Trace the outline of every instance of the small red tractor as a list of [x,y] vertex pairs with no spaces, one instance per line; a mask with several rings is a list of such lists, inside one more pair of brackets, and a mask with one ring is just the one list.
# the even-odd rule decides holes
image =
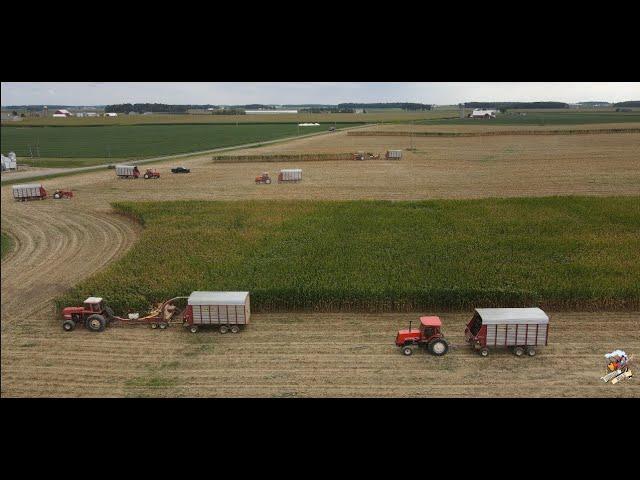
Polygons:
[[66,307],[62,310],[63,322],[63,329],[66,331],[73,331],[77,324],[82,323],[89,330],[95,332],[103,331],[108,323],[114,319],[114,313],[112,309],[106,305],[103,299],[99,297],[89,297],[84,302],[82,306],[76,307]]
[[145,179],[159,179],[160,177],[160,173],[155,169],[148,169],[145,171],[144,178]]
[[264,172],[255,178],[255,183],[258,184],[271,184],[271,177],[270,177],[268,172]]
[[368,152],[357,152],[353,154],[352,155],[353,160],[359,160],[357,161],[368,160],[375,160],[380,158],[380,154],[376,155],[372,153]]
[[54,200],[55,199],[61,199],[65,198],[68,199],[73,198],[74,195],[72,191],[70,190],[56,189],[53,195]]
[[420,318],[420,327],[417,329],[412,329],[410,321],[409,329],[403,329],[398,331],[395,342],[397,346],[401,348],[402,353],[407,356],[411,355],[416,347],[426,348],[430,353],[436,356],[444,356],[449,350],[449,343],[444,337],[441,331],[442,323],[440,318],[436,316],[424,316]]

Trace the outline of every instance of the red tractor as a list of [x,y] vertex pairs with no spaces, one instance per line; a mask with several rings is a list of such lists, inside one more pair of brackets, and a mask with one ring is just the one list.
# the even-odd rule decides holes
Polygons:
[[159,179],[160,177],[160,173],[155,169],[147,169],[144,175],[144,179]]
[[68,199],[73,198],[73,192],[69,190],[58,189],[54,191],[53,198],[56,199],[61,199],[65,198]]
[[255,179],[255,183],[258,184],[271,184],[271,177],[270,177],[268,172],[263,172],[263,173],[256,177]]
[[112,309],[106,305],[102,298],[98,297],[89,297],[84,301],[83,306],[77,307],[65,307],[62,311],[63,319],[63,330],[72,332],[78,323],[83,323],[88,330],[95,332],[103,331],[108,323],[114,319],[114,313]]
[[411,329],[411,321],[408,329],[399,330],[395,341],[396,345],[402,349],[402,353],[407,356],[411,355],[416,347],[421,347],[425,348],[432,354],[436,356],[443,356],[449,351],[449,344],[445,338],[441,331],[442,323],[439,317],[435,316],[424,316],[420,318],[420,325],[419,329]]

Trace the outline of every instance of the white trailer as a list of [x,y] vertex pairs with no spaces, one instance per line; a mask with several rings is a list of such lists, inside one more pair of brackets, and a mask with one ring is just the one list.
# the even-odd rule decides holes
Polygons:
[[465,329],[465,339],[469,343],[484,356],[488,356],[489,348],[511,348],[516,355],[520,356],[526,352],[531,356],[536,355],[536,346],[546,346],[548,341],[549,319],[546,313],[539,308],[477,308],[473,317]]
[[20,185],[12,185],[12,191],[14,199],[18,201],[22,201],[38,199],[44,199],[47,197],[47,193],[42,184],[24,184]]
[[115,169],[116,171],[116,175],[121,178],[138,178],[140,174],[137,166],[129,165],[116,165]]
[[188,297],[186,310],[183,317],[185,323],[192,333],[196,333],[200,326],[214,325],[218,327],[221,333],[238,333],[243,326],[249,323],[250,317],[250,297],[249,292],[234,292],[195,291]]
[[388,150],[386,153],[385,158],[388,159],[401,159],[402,157],[402,150]]
[[281,169],[278,178],[278,182],[298,182],[302,180],[302,169]]

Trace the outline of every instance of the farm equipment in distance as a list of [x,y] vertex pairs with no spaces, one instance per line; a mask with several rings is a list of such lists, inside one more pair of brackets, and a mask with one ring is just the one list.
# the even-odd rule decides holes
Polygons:
[[376,160],[380,158],[380,156],[378,153],[377,155],[369,152],[357,152],[353,154],[352,155],[354,160],[362,161],[363,160]]
[[268,172],[264,172],[257,176],[256,175],[255,182],[257,184],[271,184],[271,178]]
[[426,348],[432,354],[436,356],[444,356],[449,350],[449,343],[444,337],[441,331],[442,323],[440,318],[436,316],[424,316],[420,318],[420,327],[417,329],[412,329],[410,321],[409,328],[400,330],[397,333],[395,342],[405,356],[409,356],[414,352],[415,348]]
[[54,200],[55,199],[64,199],[64,198],[68,199],[73,198],[74,194],[71,190],[57,189],[56,189],[53,195]]
[[190,173],[190,169],[184,168],[186,167],[175,167],[171,169],[171,172],[174,173]]
[[159,179],[160,177],[160,173],[155,169],[148,169],[145,171],[144,178],[145,179]]
[[62,310],[63,322],[62,326],[65,331],[73,331],[78,324],[82,324],[89,330],[93,332],[99,332],[104,330],[107,325],[111,323],[134,324],[149,324],[153,329],[157,328],[164,329],[168,327],[170,323],[175,323],[174,319],[179,317],[179,313],[175,312],[175,308],[166,308],[172,307],[175,300],[188,297],[176,297],[166,301],[161,304],[147,316],[141,317],[137,314],[130,314],[128,318],[115,316],[113,311],[104,301],[102,297],[89,297],[84,301],[82,306],[74,307],[66,307]]

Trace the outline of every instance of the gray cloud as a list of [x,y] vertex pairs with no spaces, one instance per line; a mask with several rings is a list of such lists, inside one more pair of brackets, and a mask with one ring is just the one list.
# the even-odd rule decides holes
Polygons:
[[404,101],[441,104],[452,104],[468,101],[563,101],[571,102],[597,100],[614,102],[640,99],[640,82],[279,82],[64,82],[6,82],[1,85],[3,105],[20,104],[57,104],[84,105],[134,102],[151,102],[181,104],[237,104],[258,103],[277,104],[361,102],[387,102]]

